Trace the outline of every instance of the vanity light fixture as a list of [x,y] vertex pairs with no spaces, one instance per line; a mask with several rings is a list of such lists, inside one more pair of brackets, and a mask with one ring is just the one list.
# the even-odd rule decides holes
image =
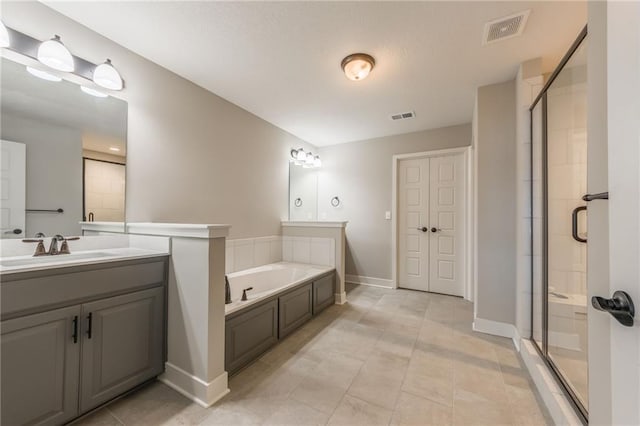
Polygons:
[[353,81],[357,81],[365,79],[371,72],[375,65],[375,59],[370,55],[363,53],[354,53],[356,54],[351,54],[344,58],[341,63],[341,67],[347,78]]
[[297,165],[301,165],[305,168],[314,168],[321,167],[322,163],[320,159],[319,155],[315,155],[310,152],[305,152],[303,148],[296,149],[290,149],[290,161]]
[[123,81],[119,73],[113,66],[110,59],[107,59],[105,62],[99,65],[94,69],[93,74],[93,80],[97,85],[107,89],[118,91],[123,89]]
[[42,70],[28,66],[27,65],[26,69],[30,74],[41,79],[54,82],[58,82],[62,81],[62,78]]
[[84,86],[80,86],[80,88],[83,92],[94,97],[105,98],[109,96],[107,94],[89,87]]
[[6,47],[10,46],[10,37],[7,28],[1,20],[0,23],[0,47]]
[[51,39],[40,43],[37,53],[37,58],[41,63],[59,71],[68,72],[73,72],[75,67],[73,58],[69,50],[63,44],[58,35],[56,35]]

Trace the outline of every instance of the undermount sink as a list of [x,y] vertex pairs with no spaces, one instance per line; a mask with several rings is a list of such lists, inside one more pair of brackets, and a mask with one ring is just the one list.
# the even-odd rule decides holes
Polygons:
[[70,261],[73,261],[85,259],[96,259],[113,256],[113,253],[105,252],[91,252],[87,253],[84,253],[56,255],[53,256],[47,255],[42,256],[25,258],[0,260],[0,266],[7,267],[23,266]]

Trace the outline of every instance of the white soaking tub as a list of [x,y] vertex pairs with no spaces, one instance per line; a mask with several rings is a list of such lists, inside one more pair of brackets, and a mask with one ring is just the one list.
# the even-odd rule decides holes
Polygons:
[[[227,275],[230,287],[232,303],[225,305],[225,315],[236,312],[296,285],[320,276],[334,270],[335,267],[285,262],[279,262],[232,273]],[[247,301],[241,301],[243,289],[254,288],[247,292]]]

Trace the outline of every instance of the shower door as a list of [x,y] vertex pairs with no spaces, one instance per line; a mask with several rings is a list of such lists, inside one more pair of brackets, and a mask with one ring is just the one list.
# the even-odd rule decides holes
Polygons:
[[560,66],[554,73],[531,109],[532,139],[532,226],[533,241],[532,272],[532,338],[582,415],[586,420],[588,407],[587,310],[587,236],[586,224],[587,206],[581,197],[587,193],[587,88],[586,69],[587,44],[585,31]]

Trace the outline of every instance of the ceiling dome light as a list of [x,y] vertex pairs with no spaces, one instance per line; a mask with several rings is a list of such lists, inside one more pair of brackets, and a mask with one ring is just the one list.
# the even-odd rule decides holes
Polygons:
[[95,69],[93,73],[93,81],[98,85],[104,88],[117,91],[122,90],[123,86],[123,81],[119,73],[113,66],[110,59],[108,59],[102,64],[98,65]]
[[30,74],[41,79],[54,82],[59,82],[63,80],[61,78],[57,76],[41,70],[27,66],[26,69]]
[[6,47],[10,46],[10,37],[7,28],[1,20],[0,23],[0,47]]
[[39,47],[37,53],[37,59],[42,63],[54,69],[65,72],[72,72],[74,69],[74,62],[71,54],[61,41],[59,36],[55,35],[52,39],[42,42]]
[[89,95],[101,98],[105,98],[108,96],[107,94],[91,88],[84,86],[80,86],[80,89],[85,93]]
[[342,61],[341,66],[347,78],[354,81],[358,81],[366,78],[375,66],[375,61],[373,57],[367,54],[361,53],[357,53],[346,56]]

